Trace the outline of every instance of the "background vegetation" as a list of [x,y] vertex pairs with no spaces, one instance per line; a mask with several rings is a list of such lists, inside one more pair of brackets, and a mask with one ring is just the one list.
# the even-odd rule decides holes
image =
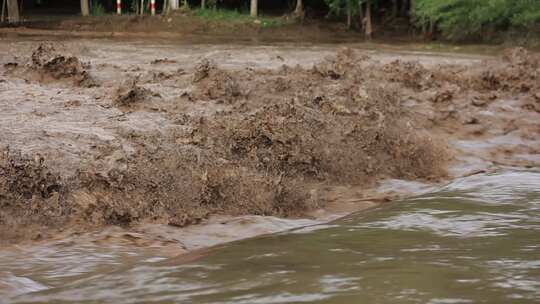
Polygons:
[[536,0],[417,0],[417,6],[415,12],[417,19],[417,24],[422,25],[428,23],[433,23],[442,34],[448,38],[453,39],[477,38],[487,34],[488,36],[501,31],[507,31],[511,29],[536,30],[540,22],[540,1]]
[[497,33],[513,30],[532,31],[539,31],[540,21],[540,0],[325,0],[331,12],[340,15],[349,15],[346,20],[354,19],[354,15],[365,18],[367,9],[371,8],[374,19],[382,23],[386,23],[396,18],[407,18],[411,26],[416,26],[424,34],[430,36],[440,33],[446,38],[454,40],[460,40],[472,38],[488,38]]
[[[393,32],[399,35],[407,34],[424,37],[430,39],[440,37],[453,40],[491,40],[505,33],[533,33],[540,38],[540,0],[256,0],[180,0],[182,11],[201,18],[223,22],[257,22],[263,26],[277,26],[288,24],[297,19],[302,22],[319,21],[343,22],[349,29],[364,33],[368,38],[383,33]],[[89,0],[91,15],[113,14],[116,10],[116,0]],[[122,12],[133,14],[148,14],[150,0],[122,0]],[[69,0],[39,0],[24,0],[24,6],[38,5],[42,7],[65,7]],[[158,13],[169,13],[168,6],[169,0],[156,0]],[[258,14],[250,16],[250,8],[254,2],[258,3]],[[73,9],[80,12],[79,1],[72,2]],[[281,22],[281,16],[286,22]]]

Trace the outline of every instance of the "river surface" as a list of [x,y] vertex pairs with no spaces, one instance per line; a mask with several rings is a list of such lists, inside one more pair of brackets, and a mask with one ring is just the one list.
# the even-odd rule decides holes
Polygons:
[[4,303],[299,303],[420,303],[439,304],[462,303],[540,303],[540,171],[502,171],[493,174],[477,175],[457,180],[433,192],[409,199],[392,203],[324,225],[311,226],[274,235],[246,240],[219,247],[190,262],[177,258],[166,258],[120,247],[75,247],[67,243],[53,246],[36,246],[31,253],[0,249],[0,283],[16,290],[0,299]]

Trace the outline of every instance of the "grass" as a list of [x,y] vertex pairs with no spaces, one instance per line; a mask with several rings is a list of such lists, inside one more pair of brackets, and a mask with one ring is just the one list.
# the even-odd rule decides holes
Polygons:
[[278,27],[286,24],[286,22],[283,18],[279,17],[268,17],[260,16],[256,18],[252,17],[247,13],[242,12],[237,10],[213,9],[198,9],[194,11],[194,15],[201,18],[209,21],[220,22],[243,23],[255,23],[256,19],[260,21],[260,26],[265,28],[274,27]]

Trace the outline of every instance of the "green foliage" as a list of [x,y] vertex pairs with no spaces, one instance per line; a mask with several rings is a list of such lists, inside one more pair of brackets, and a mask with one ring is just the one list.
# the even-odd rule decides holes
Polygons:
[[210,20],[221,21],[244,21],[252,19],[249,15],[243,14],[237,10],[215,9],[195,9],[195,15],[202,18]]
[[217,8],[217,0],[206,0],[206,4],[208,8],[213,8],[213,9]]
[[91,14],[95,16],[102,16],[106,14],[106,12],[104,6],[101,4],[96,0],[97,1],[92,1],[92,3]]
[[237,10],[217,9],[198,9],[194,11],[195,15],[201,18],[209,21],[218,22],[241,23],[254,23],[256,19],[260,21],[260,26],[264,28],[277,27],[285,24],[285,22],[282,18],[274,17],[264,17],[260,16],[256,18],[251,17],[248,12],[242,12]]
[[[344,15],[348,13],[347,12],[348,8],[350,8],[353,15],[358,14],[360,8],[359,3],[364,3],[368,0],[325,0],[325,1],[329,8],[330,12],[338,16]],[[372,0],[372,4],[377,2],[379,0]]]
[[139,2],[136,0],[132,0],[134,1],[131,1],[129,6],[131,11],[136,13],[138,12]]
[[447,38],[454,39],[460,39],[479,36],[483,34],[486,30],[507,30],[513,27],[531,27],[540,22],[540,1],[536,0],[417,0],[416,13],[416,19],[420,24],[424,24],[430,20],[436,22],[437,26]]
[[540,1],[536,0],[530,0],[528,1],[522,0],[520,1],[516,1],[516,13],[512,16],[511,21],[513,25],[518,26],[522,26],[529,27],[534,25],[538,25],[540,22]]

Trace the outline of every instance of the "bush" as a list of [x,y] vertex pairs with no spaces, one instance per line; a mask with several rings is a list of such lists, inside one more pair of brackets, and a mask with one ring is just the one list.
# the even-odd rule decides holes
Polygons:
[[92,4],[92,10],[91,8],[92,15],[97,16],[102,16],[106,14],[104,6],[96,1],[93,1]]
[[481,37],[485,32],[489,31],[508,30],[515,27],[522,27],[529,28],[537,25],[540,21],[540,1],[534,0],[477,0],[473,1],[469,0],[418,0],[416,10],[417,21],[422,25],[428,22],[435,22],[445,37],[456,40],[475,37]]

